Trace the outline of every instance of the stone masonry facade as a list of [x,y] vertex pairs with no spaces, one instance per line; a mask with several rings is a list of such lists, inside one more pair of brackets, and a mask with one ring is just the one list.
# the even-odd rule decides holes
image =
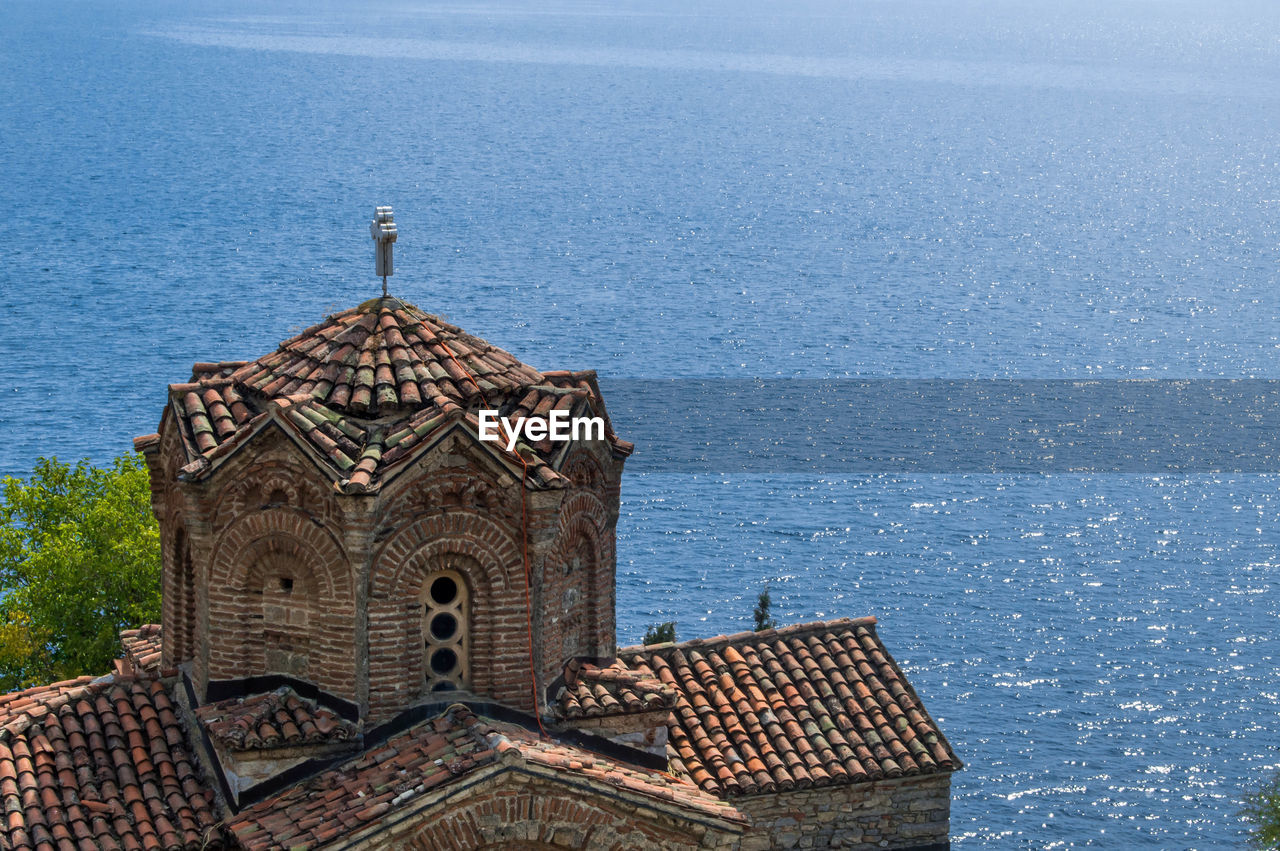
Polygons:
[[739,798],[734,802],[752,824],[738,847],[743,851],[766,851],[770,849],[943,849],[949,846],[950,774],[883,780],[869,783]]

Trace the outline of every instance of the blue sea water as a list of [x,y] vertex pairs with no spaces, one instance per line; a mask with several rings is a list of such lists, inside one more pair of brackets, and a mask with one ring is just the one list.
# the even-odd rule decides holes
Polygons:
[[[0,474],[25,474],[39,454],[107,460],[157,424],[167,383],[186,379],[191,361],[258,357],[291,332],[379,292],[366,225],[375,204],[393,204],[400,227],[393,291],[546,368],[597,368],[604,377],[1280,378],[1280,7],[1271,2],[910,0],[507,3],[93,2],[7,2],[0,6]],[[877,614],[882,634],[967,765],[954,779],[953,838],[958,847],[1222,848],[1242,843],[1239,798],[1280,765],[1276,578],[1280,570],[1280,480],[1271,475],[891,475],[627,475],[619,533],[619,640],[637,641],[647,623],[674,618],[684,638],[744,629],[760,584],[770,580],[779,621]]]

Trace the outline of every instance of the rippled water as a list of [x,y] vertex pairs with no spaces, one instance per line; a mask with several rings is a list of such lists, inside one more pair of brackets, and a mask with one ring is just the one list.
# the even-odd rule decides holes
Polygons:
[[[38,454],[107,459],[156,426],[167,382],[185,379],[191,361],[259,356],[293,330],[378,292],[365,225],[374,204],[393,203],[401,231],[393,290],[546,368],[592,366],[608,377],[1280,377],[1280,132],[1280,9],[1264,2],[1039,2],[559,3],[352,4],[131,2],[58,6],[10,0],[0,14],[0,474],[26,472]],[[1277,764],[1277,479],[1273,476],[696,476],[651,473],[626,477],[619,540],[619,639],[634,642],[648,623],[675,618],[683,638],[743,629],[760,583],[770,579],[779,621],[877,614],[883,635],[968,765],[955,779],[954,840],[962,847],[1231,847],[1242,840],[1237,799]]]

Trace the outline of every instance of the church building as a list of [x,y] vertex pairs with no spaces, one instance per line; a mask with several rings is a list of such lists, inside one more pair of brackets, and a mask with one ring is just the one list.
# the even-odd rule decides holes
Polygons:
[[[0,844],[14,849],[579,849],[947,848],[951,774],[962,764],[877,635],[875,618],[844,619],[660,645],[615,647],[615,532],[624,464],[633,447],[610,417],[593,371],[540,371],[436,316],[387,294],[324,319],[255,361],[196,363],[187,382],[171,384],[157,433],[134,440],[149,467],[163,560],[163,623],[125,632],[115,672],[0,696],[0,790],[6,817]],[[599,417],[604,431],[562,441],[480,440],[480,412],[495,410],[504,418]]]

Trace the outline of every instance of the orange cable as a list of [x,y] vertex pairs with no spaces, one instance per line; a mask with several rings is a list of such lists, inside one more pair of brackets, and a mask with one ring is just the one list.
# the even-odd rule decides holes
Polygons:
[[[535,718],[540,734],[544,739],[549,737],[541,718],[537,688],[532,625],[531,581],[531,565],[528,552],[527,482],[528,476],[528,463],[519,452],[515,451],[516,458],[522,465],[521,493],[522,513],[522,551],[525,581],[526,615],[531,693]],[[440,344],[454,363],[467,377],[475,387],[487,408],[489,404],[482,388],[472,374],[458,359],[444,340],[437,337]]]

